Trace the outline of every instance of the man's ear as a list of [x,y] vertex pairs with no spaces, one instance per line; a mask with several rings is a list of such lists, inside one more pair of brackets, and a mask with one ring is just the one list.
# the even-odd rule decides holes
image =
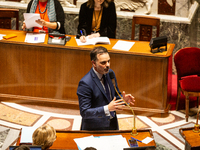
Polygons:
[[96,63],[93,59],[91,62],[92,62],[93,67],[96,67]]

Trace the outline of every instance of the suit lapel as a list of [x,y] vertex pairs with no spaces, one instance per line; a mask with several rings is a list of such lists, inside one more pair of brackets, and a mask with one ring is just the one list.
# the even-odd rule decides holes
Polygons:
[[106,99],[108,102],[109,104],[109,101],[106,95],[106,93],[99,79],[95,73],[94,72],[92,68],[91,71],[90,71],[93,78],[92,78],[95,83],[100,90],[106,98]]

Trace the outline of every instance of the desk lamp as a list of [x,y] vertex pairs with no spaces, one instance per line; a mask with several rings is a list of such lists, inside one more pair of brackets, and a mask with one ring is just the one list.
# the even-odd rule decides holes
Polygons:
[[128,106],[132,112],[133,116],[133,126],[132,130],[131,135],[135,136],[139,134],[138,133],[135,125],[135,114],[133,110],[130,106],[121,96],[118,92],[115,85],[114,74],[113,72],[109,72],[109,75],[111,79],[116,92],[117,92],[118,96],[125,102],[126,106]]

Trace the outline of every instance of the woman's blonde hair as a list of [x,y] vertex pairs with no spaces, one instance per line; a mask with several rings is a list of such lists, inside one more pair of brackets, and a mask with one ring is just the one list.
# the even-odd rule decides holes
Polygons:
[[[95,4],[94,0],[88,0],[87,5],[89,8],[94,8],[94,2]],[[102,6],[107,8],[109,4],[112,0],[104,0],[104,3],[103,1]]]
[[55,129],[51,126],[47,124],[44,125],[39,127],[34,131],[34,132],[32,136],[33,144],[34,145],[40,145],[42,146],[42,150],[45,150],[52,146],[54,141],[56,140],[56,133]]

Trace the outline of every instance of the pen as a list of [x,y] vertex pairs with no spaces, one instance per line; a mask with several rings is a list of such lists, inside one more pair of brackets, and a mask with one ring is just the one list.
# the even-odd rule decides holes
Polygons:
[[81,29],[80,32],[83,37],[83,33]]
[[142,143],[143,142],[139,140],[132,137],[130,138],[137,141],[138,141]]

